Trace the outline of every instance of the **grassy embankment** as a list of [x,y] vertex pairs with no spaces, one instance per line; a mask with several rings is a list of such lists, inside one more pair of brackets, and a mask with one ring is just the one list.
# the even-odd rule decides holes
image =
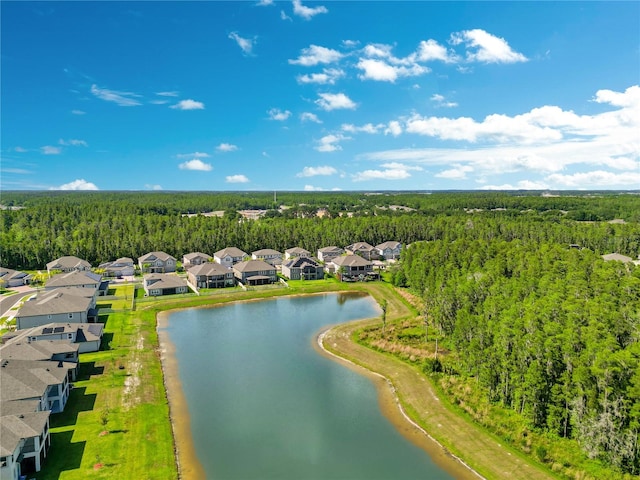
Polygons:
[[[171,427],[159,356],[155,317],[159,311],[295,294],[307,294],[345,290],[357,290],[369,293],[378,300],[387,299],[387,328],[416,316],[416,312],[389,285],[381,283],[345,284],[329,279],[324,281],[290,282],[290,287],[275,287],[246,291],[217,291],[204,294],[154,300],[136,300],[136,309],[132,311],[133,285],[117,286],[113,296],[99,302],[101,321],[106,322],[102,351],[81,355],[80,373],[65,412],[51,417],[52,447],[44,469],[36,476],[39,480],[60,479],[115,478],[175,479],[178,475],[175,461]],[[455,408],[442,401],[433,401],[435,393],[431,384],[417,368],[390,355],[381,354],[349,340],[359,328],[372,328],[380,323],[379,319],[339,327],[331,332],[327,345],[336,352],[387,376],[399,390],[400,401],[409,415],[451,451],[469,461],[475,469],[490,478],[517,478],[517,472],[526,472],[526,478],[549,478],[541,468],[527,464],[527,459],[515,450],[499,445],[500,441],[467,421]]]

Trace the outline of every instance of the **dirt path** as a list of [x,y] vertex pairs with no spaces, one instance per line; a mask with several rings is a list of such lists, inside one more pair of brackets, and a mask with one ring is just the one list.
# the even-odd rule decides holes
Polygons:
[[[322,343],[327,350],[382,375],[392,384],[396,394],[408,415],[415,422],[422,427],[441,444],[445,445],[450,453],[462,459],[481,476],[491,479],[520,479],[525,480],[548,479],[553,477],[522,459],[515,451],[501,445],[498,440],[460,416],[445,408],[428,379],[415,368],[393,357],[376,352],[352,341],[351,336],[355,330],[380,320],[368,320],[335,326],[323,334]],[[371,292],[379,299],[381,295],[387,299],[389,307],[387,313],[397,318],[411,314],[407,306],[398,301],[399,297],[387,288],[376,288]],[[406,420],[390,418],[397,425],[404,423],[400,431],[415,430]]]

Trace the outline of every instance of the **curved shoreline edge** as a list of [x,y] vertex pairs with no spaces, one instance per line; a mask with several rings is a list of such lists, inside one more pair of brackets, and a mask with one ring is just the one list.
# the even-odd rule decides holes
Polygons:
[[[459,479],[476,478],[487,480],[483,476],[458,456],[449,451],[445,446],[409,417],[404,408],[397,393],[397,388],[389,378],[378,372],[368,368],[329,350],[324,345],[324,341],[327,335],[333,331],[337,326],[327,326],[316,335],[314,345],[319,352],[327,357],[352,369],[358,373],[378,381],[374,381],[379,397],[381,411],[402,435],[427,453],[436,464]],[[392,400],[393,405],[398,415],[393,415],[389,409],[390,405],[385,400],[385,396]],[[453,468],[452,461],[456,463],[460,468]],[[405,425],[399,425],[398,420],[402,421]],[[409,429],[404,428],[408,423]],[[416,433],[424,438],[417,437]]]

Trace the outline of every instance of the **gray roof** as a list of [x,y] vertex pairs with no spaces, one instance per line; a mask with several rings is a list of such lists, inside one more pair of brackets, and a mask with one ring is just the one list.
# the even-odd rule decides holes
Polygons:
[[14,270],[2,267],[0,267],[0,278],[6,281],[13,279],[17,279],[26,278],[30,277],[30,275],[24,272]]
[[283,265],[287,268],[304,268],[307,264],[315,268],[320,267],[319,263],[312,258],[308,257],[297,257],[290,260]]
[[138,258],[138,261],[141,263],[158,259],[165,262],[170,259],[177,260],[173,256],[161,251],[153,251],[155,252],[150,252]]
[[37,411],[39,412],[22,413],[15,415],[2,415],[0,418],[0,456],[9,456],[13,454],[18,446],[21,440],[39,436],[43,433],[49,417],[50,411]]
[[371,262],[357,255],[345,255],[347,256],[342,256],[334,258],[332,261],[335,265],[348,267],[361,266],[373,265]]
[[216,276],[225,275],[233,272],[231,270],[217,263],[208,262],[203,264],[194,266],[189,269],[189,273],[198,276]]
[[63,256],[46,264],[48,270],[63,269],[91,268],[91,264],[85,260],[79,258],[74,256]]
[[12,359],[19,360],[51,360],[55,354],[70,353],[77,353],[79,348],[77,343],[71,343],[67,340],[43,340],[34,342],[18,341],[13,341],[0,347],[0,357],[8,360]]
[[249,260],[238,263],[234,267],[234,271],[237,271],[241,273],[258,272],[267,271],[271,271],[275,272],[276,268],[269,264],[261,260]]
[[33,298],[24,303],[16,315],[18,317],[36,316],[38,315],[83,312],[88,311],[93,301],[93,296],[88,294],[90,293],[89,289],[78,287],[71,287],[69,288],[61,288],[40,292]]
[[388,241],[378,245],[377,244],[375,248],[379,250],[383,250],[387,248],[394,249],[399,248],[401,247],[401,243],[396,241]]
[[62,273],[54,275],[46,281],[45,286],[47,288],[70,287],[84,285],[99,285],[102,280],[102,276],[98,274],[87,271],[72,271],[67,273]]
[[182,278],[174,274],[150,274],[144,276],[144,283],[146,288],[161,289],[175,288],[184,286],[188,286],[187,285],[186,281]]
[[[79,343],[98,340],[103,336],[104,324],[100,323],[75,323],[54,322],[28,329],[18,330],[5,334],[2,338],[4,345],[17,342],[27,342],[29,337],[47,336],[52,335],[58,336],[63,335],[66,339],[66,334],[72,333],[76,333],[76,343]],[[37,341],[42,343],[42,340]]]
[[230,256],[236,258],[243,257],[247,256],[246,252],[243,251],[238,248],[234,247],[227,247],[219,251],[215,252],[214,256],[218,258],[222,258],[226,256]]
[[374,250],[374,247],[366,242],[357,242],[355,243],[350,245],[345,248],[349,250],[352,251],[369,251]]
[[132,258],[127,257],[123,257],[111,262],[107,262],[99,265],[99,268],[106,268],[104,269],[110,268],[112,269],[135,266]]
[[345,251],[341,248],[336,246],[329,246],[321,248],[317,251],[324,253],[326,252],[329,253],[342,253]]
[[273,249],[267,249],[262,249],[252,252],[252,255],[258,256],[275,255],[282,255],[282,253]]
[[76,365],[68,362],[50,361],[39,361],[7,359],[1,358],[0,363],[0,383],[2,387],[0,391],[0,402],[17,400],[41,398],[46,393],[48,386],[60,384],[64,382],[69,370],[75,369]]
[[300,255],[305,254],[309,256],[310,252],[300,247],[294,247],[289,249],[285,250],[285,253],[289,255]]
[[209,255],[205,253],[199,252],[192,252],[194,253],[189,253],[184,255],[183,258],[187,260],[191,260],[197,258],[204,258],[208,260],[212,259],[213,258]]

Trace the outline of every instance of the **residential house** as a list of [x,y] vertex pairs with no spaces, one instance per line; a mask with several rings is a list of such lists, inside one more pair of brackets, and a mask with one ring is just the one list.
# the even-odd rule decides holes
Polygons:
[[201,265],[205,263],[213,261],[213,257],[207,254],[199,252],[194,252],[183,255],[183,259],[182,261],[184,269],[187,270],[194,266]]
[[365,242],[357,242],[350,245],[345,248],[347,254],[352,255],[358,255],[362,257],[367,260],[372,260],[380,258],[375,247]]
[[138,258],[138,263],[140,270],[144,273],[170,273],[176,271],[176,260],[173,256],[161,251],[154,251],[146,254]]
[[236,264],[243,261],[248,255],[243,251],[235,247],[228,247],[214,253],[214,261],[228,268],[232,268]]
[[153,274],[144,275],[143,286],[147,296],[159,296],[184,293],[188,293],[190,290],[186,281],[177,275],[157,273]]
[[317,257],[321,262],[329,263],[333,259],[344,254],[346,252],[342,248],[335,246],[324,247],[319,249],[317,253]]
[[135,273],[135,265],[133,259],[127,257],[123,257],[111,262],[100,264],[98,268],[104,270],[103,275],[107,277],[116,277],[118,278],[126,276],[133,276]]
[[4,410],[5,402],[13,402],[25,400],[39,401],[39,410],[49,410],[53,413],[58,413],[63,411],[69,396],[70,388],[70,381],[74,376],[73,372],[77,370],[77,364],[59,361],[17,360],[0,358],[0,381],[2,388],[0,392],[0,401]]
[[275,267],[261,260],[249,260],[238,263],[233,266],[233,269],[236,280],[244,285],[260,285],[273,283],[277,281],[277,273]]
[[6,334],[2,337],[2,345],[19,342],[23,343],[27,342],[31,343],[44,341],[61,340],[78,345],[78,353],[92,352],[99,351],[104,329],[104,324],[100,323],[89,323],[85,324],[69,323],[50,323],[44,325],[22,330],[13,331]]
[[373,271],[373,263],[358,255],[351,255],[353,254],[334,258],[331,262],[332,267],[342,281],[361,281],[374,279],[378,279],[378,274]]
[[315,280],[324,278],[324,267],[311,257],[297,257],[285,262],[282,266],[282,274],[292,280]]
[[283,256],[281,252],[271,249],[263,249],[252,252],[251,258],[254,260],[261,260],[274,266],[280,265],[282,264]]
[[42,291],[32,297],[22,305],[15,316],[17,329],[19,330],[41,326],[50,323],[81,323],[96,322],[97,314],[95,298],[89,289],[73,287]]
[[232,270],[217,263],[209,262],[189,268],[187,275],[190,283],[198,288],[221,288],[235,285],[235,278]]
[[402,243],[395,241],[388,241],[381,244],[375,246],[375,250],[376,249],[379,257],[386,260],[395,260],[399,259],[402,247]]
[[300,247],[294,247],[289,249],[285,250],[285,259],[289,259],[297,257],[310,257],[311,253],[308,251]]
[[[67,340],[44,340],[31,342],[29,337],[16,339],[0,346],[0,358],[8,360],[56,361],[68,362],[77,364],[79,359],[78,354],[79,348],[78,344],[71,343]],[[72,380],[76,378],[74,371]]]
[[59,288],[66,288],[73,287],[84,288],[92,292],[92,296],[104,296],[108,291],[108,282],[102,280],[102,275],[87,271],[71,271],[71,272],[56,274],[49,278],[45,283],[45,290],[51,290]]
[[51,443],[49,427],[50,411],[33,411],[9,413],[6,405],[3,402],[0,420],[0,479],[19,480],[32,473],[39,472],[46,457]]
[[2,267],[0,267],[0,282],[5,288],[9,288],[26,285],[31,279],[31,275],[23,272],[10,269]]
[[86,261],[74,256],[63,256],[46,264],[47,270],[50,275],[54,271],[68,272],[75,271],[91,271],[91,264]]

